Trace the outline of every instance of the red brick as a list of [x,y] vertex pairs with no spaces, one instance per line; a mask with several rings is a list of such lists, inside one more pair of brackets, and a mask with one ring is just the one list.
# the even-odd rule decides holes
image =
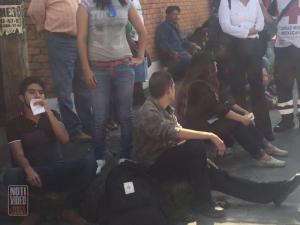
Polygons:
[[[154,39],[157,26],[165,19],[165,10],[168,5],[178,5],[181,9],[181,15],[180,26],[184,36],[191,34],[196,27],[201,25],[209,16],[209,0],[140,0],[142,4],[145,23],[146,28],[148,32],[148,39],[147,48],[154,62],[157,58]],[[25,21],[26,21],[28,36],[28,48],[30,67],[32,73],[41,75],[47,84],[47,92],[53,97],[53,86],[50,74],[47,55],[47,44],[46,39],[47,35],[46,32],[37,33],[35,27],[30,18],[26,15]],[[31,0],[25,0],[25,7],[27,8]]]

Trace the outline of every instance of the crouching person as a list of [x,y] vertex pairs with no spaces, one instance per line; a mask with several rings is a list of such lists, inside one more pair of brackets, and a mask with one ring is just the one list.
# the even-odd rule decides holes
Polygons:
[[225,146],[222,140],[218,136],[213,133],[186,129],[179,124],[170,105],[175,97],[175,85],[170,74],[166,72],[156,72],[152,76],[149,82],[150,97],[140,109],[135,118],[136,150],[136,159],[148,166],[150,174],[160,182],[164,182],[169,180],[176,181],[184,180],[189,181],[196,193],[196,200],[203,205],[199,208],[203,214],[212,217],[221,217],[225,215],[223,209],[215,206],[211,196],[211,190],[215,190],[249,201],[260,203],[273,203],[279,206],[293,190],[299,186],[300,182],[300,174],[296,174],[293,178],[285,181],[281,181],[260,183],[231,176],[226,172],[217,168],[213,162],[207,159],[206,150],[203,144],[203,140],[210,141],[215,145],[218,154],[222,156],[224,153]]
[[[64,161],[59,151],[59,143],[66,144],[69,140],[69,136],[57,113],[50,109],[45,98],[43,81],[36,77],[26,77],[20,85],[19,96],[23,106],[22,114],[8,122],[6,128],[8,144],[12,157],[13,168],[8,169],[5,173],[3,180],[5,185],[20,185],[25,184],[29,185],[29,192],[39,191],[48,192],[68,192],[67,196],[65,200],[65,208],[62,214],[62,218],[71,224],[76,225],[82,224],[83,220],[76,210],[80,203],[82,193],[94,176],[96,169],[96,165],[93,159],[82,159],[71,161]],[[37,224],[41,217],[36,213],[31,211],[30,215],[23,220],[22,224]],[[31,105],[43,107],[46,112],[34,115]]]

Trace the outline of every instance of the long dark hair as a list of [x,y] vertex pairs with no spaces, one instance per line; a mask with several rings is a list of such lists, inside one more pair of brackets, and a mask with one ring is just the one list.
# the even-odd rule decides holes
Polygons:
[[[94,0],[95,4],[96,2],[96,7],[98,8],[102,8],[100,9],[103,10],[107,8],[108,8],[111,3],[112,0]],[[129,0],[119,0],[120,4],[123,6],[127,5]]]
[[177,96],[177,102],[176,106],[178,114],[179,115],[183,115],[185,109],[188,96],[188,91],[190,86],[194,81],[199,80],[206,82],[211,88],[215,93],[218,93],[219,83],[215,69],[215,62],[213,57],[212,54],[203,52],[205,53],[200,53],[200,54],[193,57],[191,61],[185,74],[185,76],[179,89],[179,92]]

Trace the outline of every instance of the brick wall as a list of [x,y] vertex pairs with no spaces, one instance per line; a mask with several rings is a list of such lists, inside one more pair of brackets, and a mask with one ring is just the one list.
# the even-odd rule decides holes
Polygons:
[[[144,15],[145,25],[148,32],[148,44],[147,48],[153,60],[156,61],[156,54],[154,44],[154,37],[156,28],[160,22],[164,20],[165,14],[165,8],[170,5],[178,5],[181,9],[181,15],[180,26],[184,36],[189,34],[209,17],[209,9],[208,0],[141,0]],[[26,17],[28,45],[29,62],[31,73],[40,75],[47,85],[47,92],[51,95],[53,92],[53,87],[48,64],[46,34],[44,33],[37,33],[34,26],[31,21],[30,18]],[[25,0],[25,9],[28,5],[31,0]]]
[[155,31],[160,22],[165,19],[165,10],[167,6],[172,5],[177,5],[181,8],[180,27],[183,34],[185,36],[193,32],[193,30],[204,22],[208,18],[209,14],[209,5],[208,0],[141,0],[146,28],[148,32],[148,46],[147,48],[154,60],[156,59],[155,49],[154,45],[154,41]]

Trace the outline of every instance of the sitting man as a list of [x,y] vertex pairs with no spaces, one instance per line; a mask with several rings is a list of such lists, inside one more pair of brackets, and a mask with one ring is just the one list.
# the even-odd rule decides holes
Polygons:
[[206,150],[203,144],[204,140],[212,142],[217,150],[217,152],[221,157],[224,153],[225,145],[221,139],[213,133],[186,129],[179,124],[173,110],[170,105],[175,97],[175,85],[171,75],[167,72],[156,72],[152,76],[149,82],[149,89],[151,97],[147,100],[137,113],[135,126],[136,142],[136,159],[142,163],[149,167],[149,173],[160,182],[173,181],[188,180],[194,189],[196,196],[195,200],[201,204],[201,208],[203,214],[211,217],[221,217],[225,215],[223,209],[215,206],[211,196],[211,189],[249,201],[260,203],[268,203],[272,202],[276,205],[280,205],[293,190],[299,186],[300,182],[300,174],[297,174],[289,180],[285,181],[260,183],[232,176],[226,172],[218,169],[214,163],[207,159]]
[[163,65],[168,67],[168,69],[175,77],[179,76],[183,74],[188,63],[193,56],[186,50],[196,51],[201,48],[196,44],[188,41],[182,38],[178,22],[180,14],[180,8],[177,6],[169,6],[166,10],[166,20],[162,23],[160,25],[157,30],[156,37],[156,45],[158,49],[161,61]]
[[[69,192],[65,202],[65,209],[63,212],[62,217],[71,224],[76,225],[83,224],[82,219],[75,210],[79,206],[83,191],[93,178],[96,170],[96,165],[94,159],[82,159],[71,161],[63,161],[59,149],[59,143],[67,143],[69,140],[69,136],[63,124],[60,120],[58,113],[50,109],[45,98],[43,81],[36,77],[26,77],[20,85],[19,94],[19,98],[23,105],[23,112],[17,117],[8,122],[6,128],[8,144],[12,157],[12,163],[14,167],[7,170],[4,175],[3,179],[4,185],[18,185],[29,184],[30,192],[38,191],[49,192]],[[37,212],[32,212],[29,216],[25,218],[22,224],[37,224],[40,218]],[[31,106],[32,104],[41,106],[45,109],[44,113],[34,115]]]

